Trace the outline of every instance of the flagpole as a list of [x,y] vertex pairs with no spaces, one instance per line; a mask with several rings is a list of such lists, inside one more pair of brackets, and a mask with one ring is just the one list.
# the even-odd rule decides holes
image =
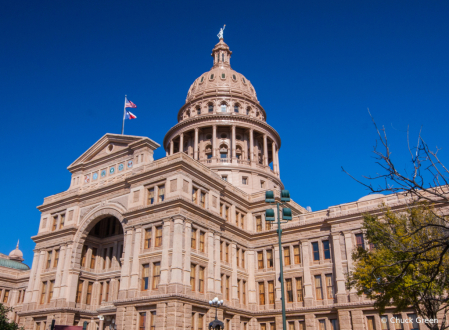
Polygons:
[[125,95],[124,113],[123,114],[122,128],[121,135],[124,135],[124,126],[125,122],[126,110],[126,99],[127,95]]

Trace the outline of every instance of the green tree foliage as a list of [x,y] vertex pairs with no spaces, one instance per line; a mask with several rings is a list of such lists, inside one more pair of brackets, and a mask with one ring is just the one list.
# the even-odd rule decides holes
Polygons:
[[447,223],[442,215],[438,215],[434,208],[425,203],[421,203],[402,212],[394,212],[389,209],[383,209],[382,216],[365,215],[363,225],[367,239],[371,244],[371,249],[358,248],[353,254],[355,265],[354,271],[348,275],[347,287],[356,287],[359,295],[364,294],[375,302],[375,307],[379,308],[379,313],[383,313],[388,306],[394,306],[399,312],[411,307],[416,310],[418,315],[424,319],[439,319],[439,324],[425,324],[432,330],[441,330],[446,329],[446,316],[449,306],[449,277],[448,230]]
[[8,308],[4,306],[4,305],[0,303],[0,330],[23,330],[23,328],[19,328],[18,324],[12,321],[10,322],[7,317],[7,315],[11,310],[12,312],[12,308]]

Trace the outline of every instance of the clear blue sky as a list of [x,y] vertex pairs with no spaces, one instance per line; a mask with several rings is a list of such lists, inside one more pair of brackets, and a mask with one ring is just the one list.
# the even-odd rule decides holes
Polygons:
[[[357,177],[377,172],[371,152],[376,139],[367,111],[368,106],[378,123],[387,127],[398,166],[405,167],[408,161],[406,131],[408,124],[414,136],[422,125],[424,137],[430,145],[441,147],[443,160],[448,160],[449,141],[446,136],[449,98],[449,39],[449,1],[220,1],[4,1],[0,13],[0,94],[2,101],[2,124],[0,129],[2,230],[0,252],[10,253],[19,238],[27,263],[31,264],[34,245],[30,238],[38,232],[39,214],[36,206],[42,204],[43,197],[67,190],[71,176],[66,167],[106,133],[120,133],[124,94],[137,105],[137,120],[127,121],[126,134],[147,136],[161,143],[167,130],[175,124],[177,112],[184,103],[187,91],[193,80],[212,67],[211,50],[218,41],[216,35],[222,25],[226,23],[225,40],[233,52],[232,67],[246,76],[255,86],[260,102],[267,112],[268,121],[282,136],[280,158],[281,177],[296,202],[317,210],[358,199],[368,192],[341,171],[341,165]],[[161,147],[156,153],[156,159],[165,156]]]

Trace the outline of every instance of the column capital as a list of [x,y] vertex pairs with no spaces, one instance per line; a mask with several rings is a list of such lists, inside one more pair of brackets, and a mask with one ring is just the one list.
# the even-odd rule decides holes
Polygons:
[[175,215],[171,217],[171,219],[176,220],[183,220],[187,219],[183,216],[179,215]]
[[167,217],[167,218],[162,219],[163,225],[165,226],[170,225],[172,219],[171,217]]
[[188,218],[184,218],[184,221],[187,226],[187,224],[191,225],[193,221],[192,220]]
[[197,132],[199,131],[199,127],[195,127],[194,129],[196,133]]

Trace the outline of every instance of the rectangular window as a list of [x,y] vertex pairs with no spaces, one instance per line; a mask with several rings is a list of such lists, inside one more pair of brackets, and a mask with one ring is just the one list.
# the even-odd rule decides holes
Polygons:
[[64,227],[65,221],[65,214],[61,214],[60,216],[60,220],[59,229],[62,229]]
[[245,306],[246,304],[246,281],[242,281],[242,301]]
[[259,285],[259,305],[265,305],[265,297],[264,286],[264,282],[259,282],[258,287]]
[[316,297],[317,300],[321,300],[323,299],[322,284],[321,277],[320,275],[316,275],[315,277],[315,281]]
[[242,250],[242,255],[241,253],[242,259],[242,264],[241,264],[243,269],[244,267],[245,269],[245,252],[246,251]]
[[109,300],[109,294],[110,282],[108,281],[104,282],[106,283],[105,298],[105,301],[108,302]]
[[267,330],[266,325],[267,324],[264,323],[260,324],[260,330]]
[[203,330],[204,316],[203,314],[198,314],[198,327],[197,325],[198,330]]
[[313,242],[312,245],[313,255],[313,259],[314,261],[318,261],[320,260],[319,249],[318,242]]
[[153,264],[153,284],[152,288],[156,290],[159,284],[160,278],[160,262],[157,262]]
[[109,250],[109,268],[113,267],[112,266],[113,251],[113,247],[110,247]]
[[322,242],[323,246],[324,259],[327,260],[331,259],[330,252],[329,241],[327,240]]
[[48,251],[47,254],[47,258],[46,269],[50,269],[51,265],[52,255],[52,251]]
[[275,299],[274,292],[274,281],[269,281],[267,282],[268,286],[268,292],[269,304],[274,304]]
[[268,250],[266,251],[267,255],[267,268],[273,268],[274,263],[273,262],[273,252],[272,250]]
[[142,277],[141,290],[144,291],[148,290],[149,288],[149,273],[150,267],[149,269],[149,264],[143,264],[142,267]]
[[247,185],[248,179],[247,177],[242,177],[242,183],[243,185]]
[[139,330],[146,330],[146,314],[144,311],[143,313],[139,313]]
[[259,252],[257,252],[258,264],[258,269],[262,269],[264,268],[263,259],[263,252],[261,251]]
[[149,190],[148,188],[148,205],[150,205],[154,204],[154,188],[150,188]]
[[103,253],[103,270],[106,269],[107,261],[107,248],[104,248]]
[[367,316],[367,326],[368,330],[375,330],[375,327],[374,316]]
[[295,245],[294,247],[293,245],[294,255],[294,262],[295,264],[299,264],[301,263],[300,260],[300,249],[299,245]]
[[295,327],[294,322],[288,322],[288,330],[295,330]]
[[197,246],[196,240],[197,230],[193,228],[192,227],[191,234],[191,249],[197,250],[196,249],[196,244]]
[[365,246],[364,248],[364,243],[363,234],[361,233],[362,234],[357,234],[355,235],[356,239],[356,243],[357,247],[363,248],[364,250]]
[[84,267],[85,267],[86,260],[87,250],[87,246],[83,246],[81,257],[81,266]]
[[297,300],[298,302],[302,302],[303,300],[303,291],[302,278],[296,278],[296,288]]
[[241,228],[244,229],[245,227],[245,217],[242,213],[241,218]]
[[304,321],[300,321],[299,324],[299,330],[305,330],[306,329],[305,326],[305,322]]
[[92,290],[93,286],[93,282],[88,282],[87,292],[86,297],[86,304],[89,305],[91,304]]
[[200,252],[205,252],[205,233],[200,231],[200,246],[199,248]]
[[240,248],[237,248],[236,251],[236,259],[237,267],[240,267]]
[[332,330],[339,330],[338,321],[337,319],[330,319],[331,329]]
[[226,299],[229,300],[230,298],[230,276],[226,276]]
[[55,231],[57,229],[58,217],[59,216],[54,216],[53,219],[52,231]]
[[326,330],[326,325],[325,320],[319,320],[319,330]]
[[293,302],[293,294],[292,279],[287,279],[285,280],[286,288],[287,302]]
[[59,248],[58,250],[55,250],[55,255],[54,259],[53,266],[55,269],[58,265],[59,258],[60,252]]
[[[409,329],[412,330],[418,330],[419,328],[419,326],[417,322],[417,318],[416,314],[408,314],[407,316],[411,321],[411,323],[409,323]],[[374,329],[368,329],[371,330],[376,330]]]
[[256,216],[256,230],[257,232],[261,232],[262,230],[262,220],[261,216]]
[[36,322],[36,330],[41,330],[40,323],[41,322]]
[[152,231],[152,228],[149,228],[145,229],[145,241],[144,246],[146,249],[151,248]]
[[389,328],[388,322],[388,318],[387,315],[383,315],[379,318],[381,318],[381,329],[384,330],[388,330]]
[[196,266],[193,264],[191,264],[190,271],[190,280],[191,290],[194,291],[195,291],[196,287],[195,285],[196,281],[195,279],[196,273]]
[[49,289],[49,293],[47,299],[47,303],[49,303],[53,296],[54,286],[55,282],[53,279],[51,282],[50,280]]
[[20,290],[19,293],[17,301],[17,303],[20,303],[21,302],[22,290]]
[[224,204],[220,203],[220,216],[223,217],[223,205]]
[[265,221],[265,229],[267,230],[271,230],[272,228],[272,222],[270,221]]
[[81,303],[81,298],[83,286],[83,281],[81,280],[79,280],[77,288],[76,297],[76,303]]
[[225,206],[225,216],[227,221],[231,220],[229,218],[229,207],[227,206]]
[[283,248],[284,252],[284,266],[285,264],[287,266],[291,264],[290,255],[290,249],[289,247],[285,247]]
[[400,314],[396,314],[392,316],[395,318],[395,324],[394,322],[395,328],[397,330],[402,330],[403,328],[402,318]]
[[200,206],[204,208],[206,207],[206,195],[205,193],[201,191],[200,194]]
[[220,243],[220,260],[223,261],[223,244],[225,243],[221,242]]
[[91,260],[90,267],[91,269],[95,269],[96,258],[97,252],[97,248],[93,248],[92,251]]
[[156,312],[151,312],[150,315],[151,319],[150,320],[150,330],[154,330],[156,329],[155,325],[156,317]]
[[165,195],[165,185],[162,185],[158,187],[158,202],[160,202],[164,201]]
[[225,248],[225,261],[228,262],[229,262],[229,245],[230,244],[226,243]]
[[197,195],[198,189],[196,188],[192,188],[192,202],[196,204],[197,202]]
[[271,324],[270,322],[270,330],[276,330],[276,323],[272,322]]
[[160,247],[162,244],[162,226],[158,226],[157,228],[156,226],[156,230],[155,245],[156,247]]
[[102,282],[100,282],[100,287],[99,298],[99,302],[100,306],[103,300],[103,295],[104,283]]
[[333,299],[334,297],[333,291],[333,287],[332,274],[326,274],[325,277],[326,281],[327,295],[327,299]]
[[205,268],[200,266],[199,269],[199,282],[198,287],[199,285],[199,291],[200,293],[204,293],[204,276]]
[[[3,299],[3,303],[6,303],[4,304],[8,303],[10,290],[5,290],[4,296]],[[43,291],[44,293],[44,298],[45,296],[45,291]],[[45,284],[46,286],[46,283]]]

